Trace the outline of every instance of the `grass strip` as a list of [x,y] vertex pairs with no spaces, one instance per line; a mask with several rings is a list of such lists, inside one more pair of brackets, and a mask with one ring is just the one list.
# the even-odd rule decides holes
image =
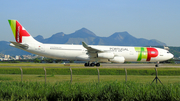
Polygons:
[[169,101],[180,100],[180,84],[170,84],[162,86],[163,85],[158,85],[154,84],[154,85],[135,83],[137,82],[119,82],[115,81],[113,82],[89,83],[84,84],[80,83],[71,84],[70,82],[61,82],[53,84],[47,83],[47,84],[36,82],[22,82],[24,83],[18,82],[1,82],[0,85],[0,100],[41,100],[45,101],[66,100],[76,100],[74,101],[81,100],[108,100],[113,100],[117,101],[122,100],[129,100],[127,101],[134,100],[138,100],[147,101],[145,100],[155,101],[164,100]]
[[[127,74],[130,75],[155,75],[155,70],[153,68],[141,69],[132,69],[128,68],[127,70]],[[97,75],[98,73],[96,68],[72,68],[73,75]],[[125,73],[124,69],[120,68],[99,68],[100,74],[101,75],[125,75]],[[175,76],[179,76],[180,74],[180,68],[158,68],[158,75]],[[70,71],[69,68],[46,68],[47,74],[48,75],[70,75]],[[21,72],[19,68],[11,67],[1,67],[0,70],[0,74],[21,74]],[[44,72],[43,68],[22,68],[23,70],[23,74],[28,74],[43,75],[44,73]]]

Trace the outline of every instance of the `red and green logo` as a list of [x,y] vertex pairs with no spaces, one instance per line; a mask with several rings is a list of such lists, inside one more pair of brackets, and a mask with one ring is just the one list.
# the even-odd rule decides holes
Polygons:
[[152,57],[153,58],[158,56],[158,50],[154,48],[138,47],[135,47],[135,51],[138,52],[138,56],[137,61],[141,61],[142,59],[146,59],[146,61],[150,61]]
[[25,30],[23,26],[21,26],[21,25],[18,21],[14,20],[8,20],[11,27],[13,33],[16,40],[16,42],[21,43],[22,43],[22,36],[30,36],[26,30]]

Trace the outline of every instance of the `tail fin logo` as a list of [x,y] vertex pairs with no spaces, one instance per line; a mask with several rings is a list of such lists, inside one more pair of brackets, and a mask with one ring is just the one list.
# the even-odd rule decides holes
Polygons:
[[25,37],[31,36],[30,35],[24,28],[17,20],[8,20],[11,27],[13,33],[16,40],[16,42],[21,43],[22,43],[22,37],[26,36]]
[[19,33],[20,29],[20,26],[18,26],[17,35],[17,41],[20,42],[20,37]]

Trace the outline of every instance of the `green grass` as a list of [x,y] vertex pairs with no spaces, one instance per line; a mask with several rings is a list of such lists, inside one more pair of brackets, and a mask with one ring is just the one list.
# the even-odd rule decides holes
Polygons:
[[[72,83],[81,83],[94,82],[98,82],[98,76],[96,75],[73,75],[72,78]],[[148,83],[150,84],[153,80],[156,77],[154,76],[150,76],[134,75],[128,75],[127,78],[128,81],[131,81],[145,84]],[[70,75],[47,75],[46,81],[53,84],[53,83],[58,82],[70,82],[71,78]],[[125,80],[125,76],[123,75],[100,75],[100,82],[104,82],[109,81],[113,82],[114,81],[124,82]],[[164,84],[168,84],[172,83],[172,84],[176,83],[180,83],[180,76],[158,76],[162,83]],[[45,78],[44,75],[23,75],[23,82],[29,81],[34,82],[45,82]],[[13,74],[2,74],[1,73],[0,78],[7,78],[3,80],[0,79],[0,82],[6,81],[5,80],[10,82],[15,81],[21,81],[21,75]]]
[[[0,67],[5,67],[3,66],[8,67],[68,67],[63,65],[65,64],[53,63],[0,63]],[[70,66],[73,67],[85,67],[83,66],[85,65],[81,64],[70,63]]]
[[[140,68],[142,69],[127,68],[127,74],[130,75],[154,75],[156,74],[154,68],[144,68],[146,69]],[[73,75],[97,75],[98,73],[96,68],[79,68],[74,67],[72,70]],[[101,75],[125,75],[125,72],[123,68],[99,68],[100,74]],[[179,76],[180,74],[180,68],[158,68],[158,75],[175,76]],[[70,75],[70,69],[68,68],[56,68],[50,67],[52,68],[46,68],[47,74],[50,75],[54,74],[55,75]],[[23,74],[27,74],[42,75],[44,74],[44,70],[41,66],[41,68],[37,68],[29,67],[30,68],[23,67],[22,70],[23,70]],[[0,74],[21,74],[21,72],[19,68],[17,67],[1,67],[0,70]]]
[[8,77],[4,77],[0,76],[0,81],[8,81],[13,79],[14,78]]
[[46,100],[50,101],[59,100],[76,100],[74,101],[81,100],[103,100],[101,101],[108,100],[113,100],[117,101],[122,100],[129,100],[127,101],[134,100],[146,100],[155,101],[164,100],[168,101],[175,100],[180,100],[180,85],[178,84],[173,84],[163,85],[165,86],[159,85],[153,84],[153,85],[137,83],[135,82],[121,82],[116,81],[112,82],[91,83],[78,83],[72,84],[68,82],[58,82],[53,84],[49,83],[46,84],[38,82],[26,82],[20,83],[22,82],[1,82],[0,85],[0,100],[41,100],[46,101]]
[[[72,68],[73,77],[72,83],[70,83],[70,69],[61,64],[26,64],[0,64],[0,100],[30,100],[28,101],[35,100],[44,100],[42,101],[51,100],[110,100],[154,100],[180,100],[180,68],[157,68],[158,72],[158,76],[163,84],[162,86],[159,82],[156,86],[155,82],[151,85],[149,84],[154,80],[155,76],[155,72],[154,68],[145,68],[147,69],[139,68],[127,68],[127,81],[125,84],[125,73],[124,69],[120,68],[99,68],[100,74],[100,82],[98,82],[98,74],[96,68],[76,68],[76,64],[73,64],[74,68]],[[46,67],[47,74],[46,83],[45,85],[45,79],[43,67]],[[23,82],[21,82],[21,72],[18,66],[22,67],[23,71]]]

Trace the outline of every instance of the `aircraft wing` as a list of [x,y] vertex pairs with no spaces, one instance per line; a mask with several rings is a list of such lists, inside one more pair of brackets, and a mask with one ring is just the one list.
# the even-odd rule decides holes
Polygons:
[[104,52],[103,50],[97,49],[87,45],[85,42],[82,42],[83,47],[86,48],[89,53],[93,53]]
[[23,49],[27,49],[28,47],[28,45],[26,44],[22,44],[15,42],[9,41],[12,43],[9,45],[14,44],[12,45],[17,46]]

